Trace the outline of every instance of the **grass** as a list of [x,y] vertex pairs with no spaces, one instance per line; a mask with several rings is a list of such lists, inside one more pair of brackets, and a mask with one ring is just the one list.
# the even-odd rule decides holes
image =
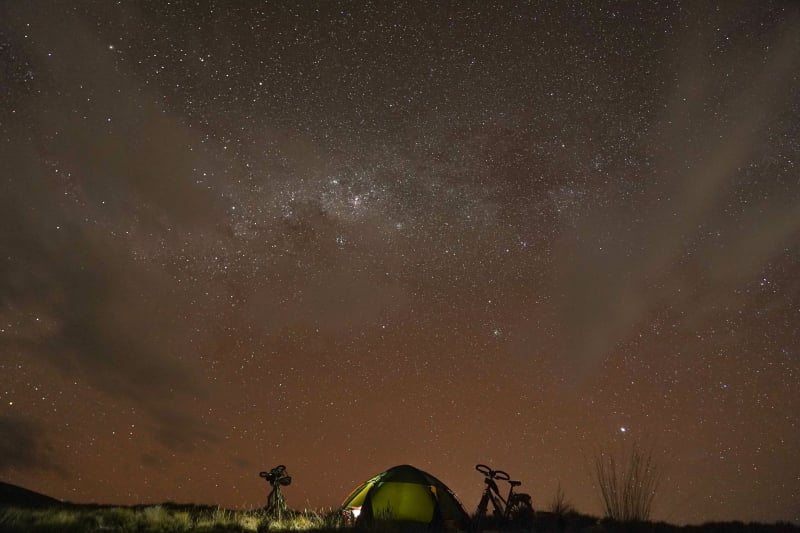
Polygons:
[[35,532],[39,533],[60,532],[116,532],[123,533],[212,532],[217,533],[232,532],[291,531],[317,531],[329,526],[327,515],[317,512],[294,512],[280,520],[273,520],[262,510],[244,511],[188,505],[163,504],[162,505],[125,507],[109,506],[65,505],[56,507],[36,508],[6,507],[0,509],[0,530],[9,533]]
[[574,513],[575,509],[572,503],[567,499],[559,481],[556,492],[556,493],[551,500],[547,509],[550,512],[559,516],[564,516],[570,513]]

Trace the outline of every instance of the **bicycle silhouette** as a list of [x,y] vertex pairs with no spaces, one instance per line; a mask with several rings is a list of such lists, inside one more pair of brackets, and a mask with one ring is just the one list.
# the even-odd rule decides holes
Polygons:
[[[484,475],[485,488],[477,508],[473,521],[473,531],[480,532],[490,521],[487,516],[488,507],[491,502],[493,507],[492,518],[491,522],[499,526],[506,526],[516,529],[529,528],[532,524],[534,513],[530,494],[514,492],[515,487],[521,486],[521,481],[512,480],[507,472],[500,470],[492,470],[489,466],[482,464],[476,464],[476,470]],[[507,481],[510,486],[508,494],[504,499],[495,480]]]
[[281,519],[288,511],[288,509],[285,498],[281,491],[281,486],[287,486],[291,484],[292,477],[287,474],[285,465],[279,465],[267,472],[263,471],[258,475],[270,483],[272,489],[268,496],[267,503],[265,510],[268,515],[277,519]]

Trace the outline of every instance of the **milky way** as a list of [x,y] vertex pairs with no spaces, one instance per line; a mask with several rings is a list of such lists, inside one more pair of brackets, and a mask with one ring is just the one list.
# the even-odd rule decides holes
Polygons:
[[800,120],[800,6],[793,2],[727,2],[719,6],[684,2],[433,3],[369,2],[42,2],[0,4],[0,464],[2,479],[70,501],[116,503],[183,501],[246,508],[263,505],[267,489],[257,472],[284,462],[295,482],[284,491],[292,507],[336,507],[356,484],[392,466],[408,462],[441,478],[472,512],[483,486],[476,462],[509,470],[545,509],[560,485],[579,511],[601,513],[590,469],[595,450],[638,442],[652,447],[665,473],[655,510],[656,518],[680,523],[713,520],[800,521],[800,404]]

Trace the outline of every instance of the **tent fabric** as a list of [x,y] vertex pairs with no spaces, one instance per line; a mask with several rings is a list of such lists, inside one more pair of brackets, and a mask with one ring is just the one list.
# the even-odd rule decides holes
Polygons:
[[449,525],[459,528],[466,527],[469,521],[468,516],[451,490],[435,477],[410,465],[398,465],[368,480],[351,492],[342,505],[342,509],[360,509],[358,521],[386,520],[423,523],[435,525]]

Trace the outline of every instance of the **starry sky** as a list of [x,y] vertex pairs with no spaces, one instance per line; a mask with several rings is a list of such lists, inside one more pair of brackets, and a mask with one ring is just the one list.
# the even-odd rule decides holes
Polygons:
[[295,481],[283,491],[294,508],[337,506],[358,483],[392,466],[408,462],[441,478],[473,512],[483,486],[476,462],[508,470],[544,509],[560,486],[579,511],[600,514],[590,461],[598,447],[650,446],[665,471],[653,517],[681,524],[715,520],[800,521],[800,4],[790,1],[328,2],[2,1],[0,12],[0,479],[70,501],[111,503],[198,502],[244,509],[263,505],[269,488],[257,474],[283,462]]

